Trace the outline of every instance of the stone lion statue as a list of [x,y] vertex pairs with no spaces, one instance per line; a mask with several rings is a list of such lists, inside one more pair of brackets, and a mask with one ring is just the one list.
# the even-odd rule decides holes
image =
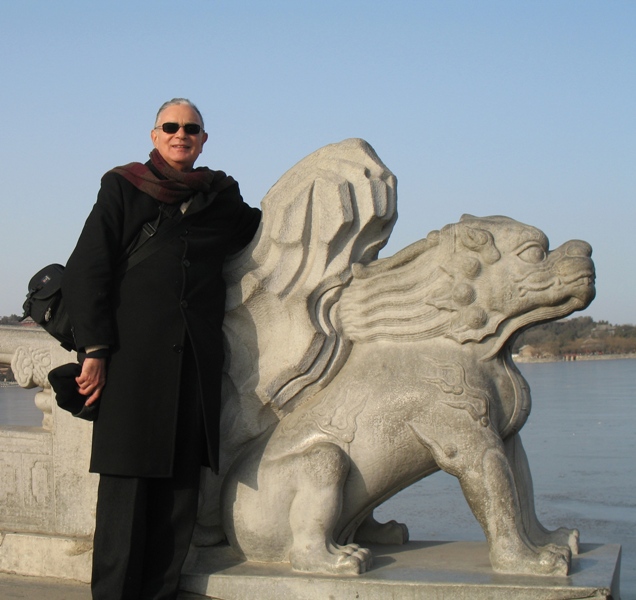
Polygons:
[[407,526],[395,522],[380,524],[373,519],[373,509],[405,487],[441,469],[457,477],[465,497],[487,538],[493,569],[504,572],[566,576],[572,552],[578,551],[578,531],[563,528],[550,532],[540,525],[534,510],[531,474],[519,435],[530,409],[530,388],[511,360],[511,342],[519,332],[537,323],[559,319],[586,307],[594,297],[594,268],[588,243],[573,240],[552,251],[542,231],[502,216],[480,218],[467,215],[388,258],[377,259],[378,252],[386,242],[396,219],[396,180],[365,141],[353,139],[322,148],[296,165],[271,189],[263,202],[263,225],[252,245],[228,264],[227,373],[223,429],[226,433],[220,521],[233,550],[250,561],[289,562],[294,570],[314,573],[359,574],[371,567],[372,557],[363,542],[406,542]]

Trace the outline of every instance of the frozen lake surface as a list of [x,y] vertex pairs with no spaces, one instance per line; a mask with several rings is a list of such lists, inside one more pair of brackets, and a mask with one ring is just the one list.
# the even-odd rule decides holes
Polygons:
[[40,391],[40,388],[26,390],[16,385],[2,385],[0,388],[0,426],[5,425],[32,426],[41,426],[43,414],[35,405],[34,400],[35,394]]

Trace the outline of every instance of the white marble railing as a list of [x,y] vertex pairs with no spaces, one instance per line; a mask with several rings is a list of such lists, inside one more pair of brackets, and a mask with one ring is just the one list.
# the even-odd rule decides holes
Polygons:
[[90,559],[97,477],[88,473],[92,425],[58,408],[47,377],[52,368],[75,360],[75,355],[62,349],[58,342],[42,329],[0,325],[0,362],[10,364],[19,385],[25,388],[42,387],[35,397],[35,403],[43,413],[42,428],[28,427],[0,426],[0,572],[13,572],[29,575],[65,577],[86,581],[90,580]]

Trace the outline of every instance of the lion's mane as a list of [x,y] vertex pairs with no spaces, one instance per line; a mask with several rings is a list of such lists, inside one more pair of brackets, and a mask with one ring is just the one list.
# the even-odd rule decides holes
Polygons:
[[439,231],[432,231],[426,238],[407,247],[391,257],[375,261],[366,266],[354,264],[352,282],[343,292],[338,308],[338,318],[343,337],[356,342],[367,342],[377,340],[422,340],[444,336],[460,342],[479,341],[496,330],[503,317],[480,305],[476,283],[485,267],[498,261],[500,257],[491,233],[479,226],[479,218],[465,223],[465,216],[461,223],[448,225]]

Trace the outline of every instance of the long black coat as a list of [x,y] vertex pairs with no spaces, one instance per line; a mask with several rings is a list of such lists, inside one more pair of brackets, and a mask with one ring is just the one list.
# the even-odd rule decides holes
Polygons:
[[99,417],[94,425],[91,471],[105,474],[154,477],[171,476],[184,345],[190,340],[196,361],[211,465],[217,468],[221,377],[223,362],[222,327],[225,299],[225,284],[222,278],[222,265],[226,255],[235,253],[248,244],[258,228],[260,211],[244,203],[236,183],[219,193],[195,194],[182,222],[185,231],[163,244],[156,252],[121,276],[117,274],[117,263],[145,223],[157,218],[160,202],[137,189],[119,174],[107,173],[103,178],[100,192],[64,273],[62,288],[79,349],[104,344],[111,348],[106,384],[100,399]]

